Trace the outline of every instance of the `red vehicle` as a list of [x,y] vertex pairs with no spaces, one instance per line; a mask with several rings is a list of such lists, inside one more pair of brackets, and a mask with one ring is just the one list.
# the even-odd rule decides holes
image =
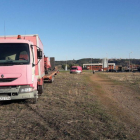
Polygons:
[[82,73],[82,67],[80,66],[72,66],[70,70],[70,73],[75,73],[79,74]]
[[6,36],[0,37],[0,101],[7,100],[30,99],[34,99],[36,101],[37,97],[38,99],[38,94],[42,94],[43,90],[43,78],[45,75],[44,64],[43,49],[43,45],[38,35],[27,35],[19,36],[21,35],[15,36]]
[[[43,45],[38,35],[21,35],[23,36],[17,35],[19,36],[6,36],[0,37],[0,101],[10,100],[29,99],[34,99],[32,100],[36,102],[39,94],[40,96],[43,92],[43,89],[44,79],[48,78],[49,80],[53,80],[54,75],[58,72],[54,71],[49,74],[45,75],[44,62],[46,64],[44,60],[44,58]],[[51,64],[47,63],[47,65],[45,65],[46,68],[50,67],[49,65]]]

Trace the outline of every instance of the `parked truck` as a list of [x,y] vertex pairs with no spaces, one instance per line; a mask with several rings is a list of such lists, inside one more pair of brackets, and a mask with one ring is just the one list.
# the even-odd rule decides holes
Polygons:
[[28,99],[32,99],[36,102],[38,95],[42,94],[43,90],[43,78],[45,75],[44,62],[44,58],[43,45],[38,35],[25,35],[21,36],[20,35],[16,36],[6,36],[0,37],[0,101],[7,100]]

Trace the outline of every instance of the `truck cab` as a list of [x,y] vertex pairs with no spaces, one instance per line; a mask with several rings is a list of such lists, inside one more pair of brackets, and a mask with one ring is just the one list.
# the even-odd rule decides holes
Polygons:
[[[38,97],[38,93],[42,90],[39,86],[43,86],[43,82],[44,70],[44,61],[41,55],[43,51],[40,47],[39,49],[40,44],[36,42],[38,36],[30,35],[32,36],[26,36],[26,38],[16,38],[15,36],[5,37],[7,38],[0,37],[0,101],[8,100],[29,99],[35,99],[35,102]],[[39,44],[38,46],[36,45]]]

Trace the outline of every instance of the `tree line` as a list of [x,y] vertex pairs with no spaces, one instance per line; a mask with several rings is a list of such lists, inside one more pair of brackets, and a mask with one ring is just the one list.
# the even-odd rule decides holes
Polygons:
[[[102,63],[102,59],[98,58],[97,59],[93,58],[84,58],[82,59],[76,60],[72,59],[74,60],[60,61],[55,61],[55,62],[56,67],[58,65],[62,65],[64,68],[67,63],[68,68],[72,68],[70,67],[76,65],[83,66],[83,64],[98,63]],[[111,63],[115,63],[117,65],[122,65],[124,67],[129,65],[129,60],[130,62],[130,64],[133,65],[140,65],[140,59],[129,59],[131,60],[127,59],[109,59],[108,62]]]

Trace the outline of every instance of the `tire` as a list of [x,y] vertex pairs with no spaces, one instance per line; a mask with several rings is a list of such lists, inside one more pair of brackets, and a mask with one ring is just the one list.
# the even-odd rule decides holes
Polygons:
[[44,86],[42,85],[38,85],[38,95],[41,95],[43,92]]

